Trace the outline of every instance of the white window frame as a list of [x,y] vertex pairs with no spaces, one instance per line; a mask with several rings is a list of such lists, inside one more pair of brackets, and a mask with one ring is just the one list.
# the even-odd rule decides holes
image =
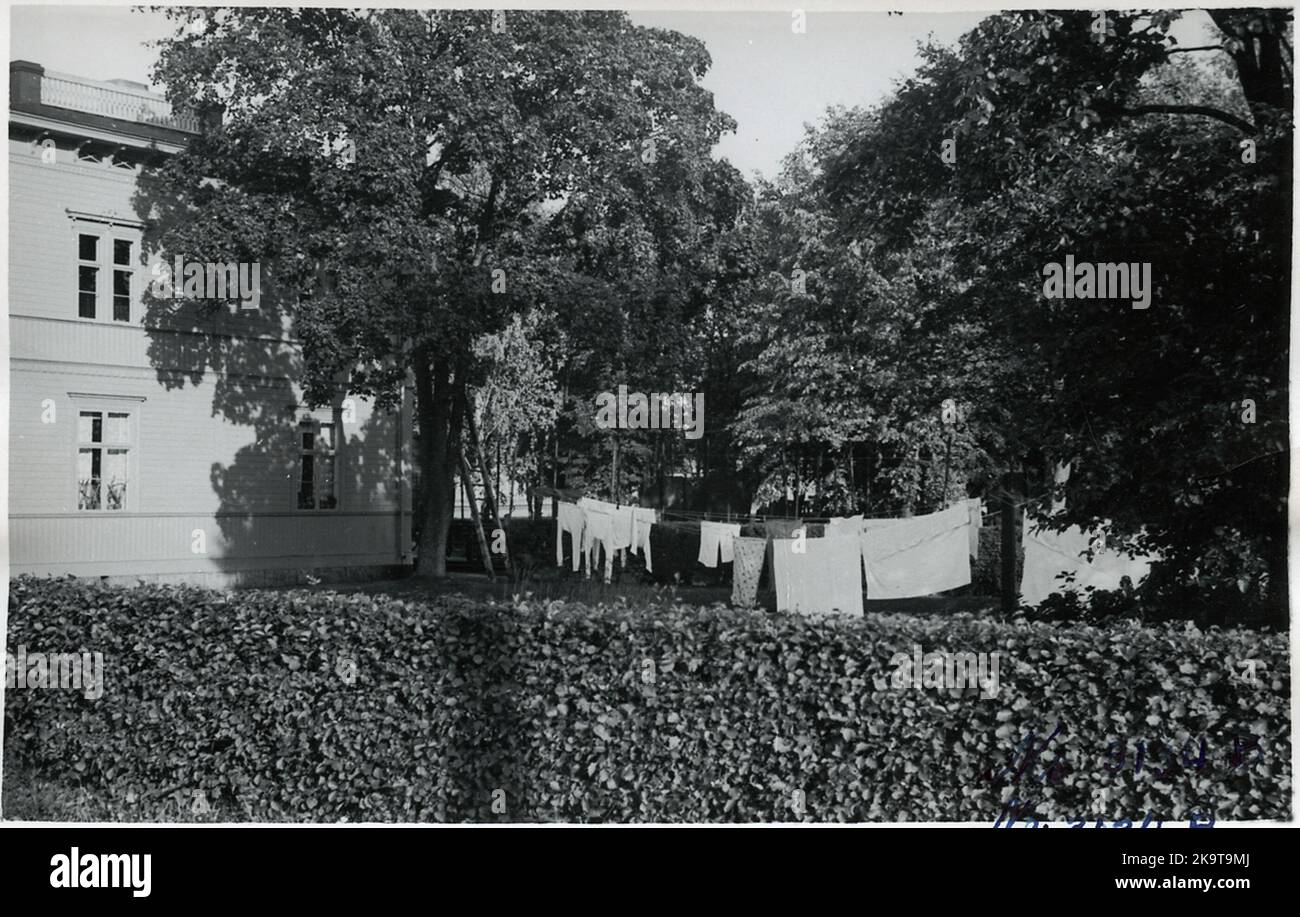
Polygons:
[[[74,317],[78,320],[119,326],[139,325],[143,316],[141,256],[142,250],[142,223],[68,211],[72,228],[73,255],[77,270]],[[95,314],[93,318],[81,315],[81,294],[80,273],[83,266],[96,269]],[[116,274],[123,271],[128,272],[128,318],[115,319]],[[81,259],[80,244],[82,235],[97,237],[96,259],[92,261]],[[129,263],[124,266],[115,261],[115,247],[118,241],[130,243],[131,249]]]
[[[72,510],[78,514],[95,515],[100,514],[119,515],[138,511],[140,483],[139,472],[139,434],[142,403],[145,399],[69,392],[71,422],[72,492]],[[101,449],[101,479],[98,508],[82,508],[81,493],[79,469],[80,455],[83,449]],[[121,508],[110,510],[107,489],[102,477],[107,453],[116,448],[126,452],[126,492]],[[82,413],[96,413],[101,415],[101,442],[83,441],[80,435]],[[124,443],[111,443],[105,438],[110,414],[124,414],[127,418],[127,437]]]
[[[77,294],[76,300],[77,318],[86,321],[96,321],[100,318],[103,281],[102,251],[104,239],[100,233],[85,231],[80,229],[75,233],[77,274],[76,290]],[[82,314],[82,306],[81,299],[84,292],[81,282],[82,273],[84,269],[94,270],[95,282],[94,291],[93,314],[89,316]],[[95,239],[95,259],[91,260],[82,258],[81,251],[81,243],[83,236]]]
[[[304,413],[299,416],[293,430],[297,460],[296,485],[293,496],[295,510],[306,513],[329,512],[338,511],[342,503],[339,484],[339,477],[342,427],[340,414],[336,411],[330,420],[324,421],[310,413]],[[319,472],[320,464],[316,459],[327,456],[333,463],[332,494],[333,506],[321,506],[320,479]],[[312,486],[313,506],[303,506],[301,502],[304,464],[305,456],[311,456],[313,469]],[[332,446],[327,449],[320,448],[322,427],[330,427],[332,431]],[[313,435],[313,449],[303,448],[302,434],[310,431]]]

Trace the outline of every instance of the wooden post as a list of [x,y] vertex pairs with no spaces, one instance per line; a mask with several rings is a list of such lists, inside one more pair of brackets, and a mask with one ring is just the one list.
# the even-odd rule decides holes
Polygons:
[[612,437],[612,458],[611,481],[611,493],[616,504],[621,504],[621,500],[619,474],[619,442],[616,432]]
[[950,463],[952,447],[954,438],[952,430],[950,426],[945,456],[943,490],[939,504],[941,508],[947,507],[948,503],[947,498],[950,479]]
[[1019,545],[1017,526],[1024,509],[1019,505],[1023,492],[1023,475],[1009,473],[1003,476],[1000,515],[1001,537],[1001,608],[1004,613],[1013,614],[1019,605],[1019,584],[1016,574],[1016,564]]
[[469,504],[472,519],[479,543],[483,561],[487,572],[491,580],[495,582],[495,572],[489,548],[481,522],[481,518],[472,488],[472,482],[468,464],[462,451],[458,451],[457,456],[460,474],[466,498]]
[[553,449],[553,457],[551,471],[551,509],[553,518],[558,518],[558,480],[559,458],[559,422],[557,418],[552,445]]

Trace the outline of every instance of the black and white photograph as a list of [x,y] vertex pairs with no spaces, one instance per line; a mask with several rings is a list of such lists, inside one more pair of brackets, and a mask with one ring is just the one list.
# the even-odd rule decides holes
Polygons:
[[[1293,823],[1289,552],[1294,16],[1288,6],[1048,10],[840,3],[801,8],[683,1],[627,7],[9,5],[5,510],[7,587],[1,818],[13,825],[917,825],[1121,833],[1191,830],[1207,851],[1205,828]],[[1250,888],[1246,853],[1202,869],[1168,855],[1160,865],[1133,854],[1097,880],[1109,888]],[[149,863],[72,847],[37,878],[54,889],[109,885],[149,896]]]

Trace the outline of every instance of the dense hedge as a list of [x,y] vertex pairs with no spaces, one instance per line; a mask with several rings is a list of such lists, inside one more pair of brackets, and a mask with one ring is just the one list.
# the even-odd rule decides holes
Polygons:
[[[6,711],[9,752],[32,772],[117,801],[123,818],[149,818],[160,793],[201,790],[227,818],[287,820],[671,821],[974,820],[992,824],[1006,798],[1034,799],[1039,818],[1186,816],[1196,808],[1224,819],[1289,818],[1289,674],[1285,636],[1240,631],[1002,623],[975,619],[879,615],[843,620],[668,605],[646,608],[476,604],[458,597],[422,604],[362,595],[254,591],[226,594],[192,588],[151,586],[123,589],[66,580],[19,579],[10,586],[9,650],[103,651],[108,679],[99,701],[69,690],[10,690]],[[1000,652],[1001,697],[983,701],[975,691],[901,690],[890,687],[891,655],[921,648]],[[1156,777],[1153,750],[1139,775],[1132,757],[1113,774],[1112,739],[1195,741],[1208,741],[1208,759]],[[1046,733],[1058,719],[1067,724],[1051,779],[997,773],[1019,740],[1036,725]],[[1233,766],[1228,756],[1236,735],[1255,735],[1261,748]],[[1236,660],[1257,659],[1254,686],[1233,677]]]

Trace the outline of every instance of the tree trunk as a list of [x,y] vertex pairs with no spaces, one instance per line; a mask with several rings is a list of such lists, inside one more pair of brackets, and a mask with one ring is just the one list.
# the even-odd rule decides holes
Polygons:
[[852,515],[856,507],[861,506],[857,489],[857,485],[854,455],[854,443],[846,443],[847,451],[849,478],[849,495],[850,501],[847,507],[848,514]]
[[1023,512],[1020,503],[1025,488],[1023,475],[1008,472],[1003,478],[1000,511],[1000,554],[1000,576],[1001,608],[1004,614],[1014,614],[1019,606],[1019,583],[1016,572],[1020,538],[1019,527],[1022,523]]
[[417,575],[441,577],[446,576],[446,556],[449,530],[454,507],[455,466],[451,456],[455,448],[450,436],[453,431],[453,384],[450,365],[446,359],[432,356],[425,350],[416,351],[415,367],[417,412],[420,427],[419,458],[424,489],[422,530],[416,567]]
[[1261,115],[1268,116],[1260,107],[1267,106],[1286,112],[1291,112],[1293,92],[1282,45],[1286,32],[1289,10],[1280,8],[1248,10],[1212,9],[1206,11],[1222,33],[1238,40],[1241,44],[1229,53],[1235,62],[1241,89],[1258,125]]

